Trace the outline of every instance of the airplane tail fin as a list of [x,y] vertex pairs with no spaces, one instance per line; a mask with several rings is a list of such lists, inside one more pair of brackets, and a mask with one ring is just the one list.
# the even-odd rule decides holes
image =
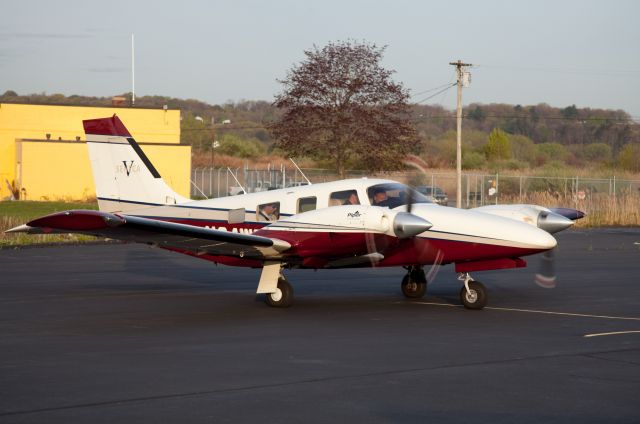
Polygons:
[[106,212],[123,212],[155,205],[169,205],[188,202],[189,199],[179,195],[168,186],[145,154],[118,117],[114,117],[88,120],[83,121],[94,179],[96,187],[96,194],[100,210]]

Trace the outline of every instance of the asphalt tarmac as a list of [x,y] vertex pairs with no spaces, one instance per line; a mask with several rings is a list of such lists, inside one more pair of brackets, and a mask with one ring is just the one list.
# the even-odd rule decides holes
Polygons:
[[288,309],[270,309],[254,294],[260,272],[226,267],[139,245],[107,245],[30,248],[0,251],[0,423],[231,422],[333,423],[340,422],[394,423],[399,422],[548,422],[640,422],[640,229],[610,229],[559,233],[556,289],[542,289],[533,283],[540,258],[529,258],[529,268],[473,274],[489,288],[489,306],[482,311],[468,311],[458,305],[460,287],[451,266],[441,267],[425,298],[419,301],[405,300],[399,289],[403,269],[371,269],[287,272],[297,294],[294,306]]

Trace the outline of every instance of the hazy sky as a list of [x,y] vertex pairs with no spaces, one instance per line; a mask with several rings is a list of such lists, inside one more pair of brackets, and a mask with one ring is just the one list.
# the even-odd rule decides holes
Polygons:
[[[382,65],[395,70],[394,79],[416,93],[454,81],[453,60],[461,59],[474,64],[471,86],[464,91],[464,102],[527,104],[547,103],[551,105],[623,109],[640,120],[640,1],[559,1],[411,1],[303,0],[223,1],[133,1],[64,1],[0,0],[2,15],[0,26],[0,93],[10,89],[24,95],[37,92],[107,96],[131,91],[130,36],[136,34],[136,94],[193,98],[216,104],[242,99],[271,101],[281,88],[276,79],[285,77],[287,70],[304,58],[303,50],[332,41],[350,39],[388,45]],[[455,88],[426,102],[455,107]],[[414,96],[413,101],[422,100],[427,94]]]

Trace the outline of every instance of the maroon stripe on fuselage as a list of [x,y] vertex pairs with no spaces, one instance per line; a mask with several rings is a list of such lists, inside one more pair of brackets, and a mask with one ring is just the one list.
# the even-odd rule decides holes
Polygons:
[[542,252],[547,249],[524,248],[502,245],[419,237],[403,240],[394,237],[381,234],[353,233],[337,233],[269,230],[265,229],[254,232],[255,235],[279,239],[287,242],[293,246],[283,254],[305,258],[314,257],[337,258],[362,255],[369,253],[378,252],[383,254],[385,258],[375,265],[379,266],[404,266],[418,264],[431,264],[437,261],[443,263],[518,257]]
[[[155,218],[177,223],[218,229],[222,227],[229,231],[249,230],[255,235],[283,240],[291,244],[291,248],[282,254],[293,262],[301,262],[300,259],[311,258],[337,259],[347,257],[364,255],[369,253],[378,252],[384,254],[384,259],[376,263],[376,266],[406,266],[419,264],[424,265],[432,264],[436,262],[444,264],[456,262],[463,262],[520,257],[542,252],[548,249],[526,248],[484,243],[421,237],[403,240],[383,234],[362,233],[293,231],[270,230],[263,227],[269,223],[255,223],[229,224],[225,222],[174,218]],[[193,252],[176,249],[169,249],[225,265],[252,267],[261,266],[259,261],[248,259],[209,255],[197,255]]]
[[548,249],[525,248],[502,245],[440,239],[417,237],[416,238],[402,241],[399,246],[393,247],[382,254],[386,257],[377,266],[405,266],[413,264],[432,264],[437,261],[444,264],[449,263],[519,257],[540,253]]

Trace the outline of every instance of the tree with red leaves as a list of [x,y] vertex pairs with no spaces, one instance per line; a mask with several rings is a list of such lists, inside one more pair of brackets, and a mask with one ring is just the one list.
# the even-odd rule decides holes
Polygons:
[[285,80],[280,81],[284,86],[284,91],[277,96],[274,105],[285,112],[280,119],[269,126],[276,140],[276,146],[292,156],[305,156],[332,164],[341,177],[345,176],[347,167],[363,168],[369,171],[393,170],[402,167],[402,160],[407,154],[417,151],[418,139],[410,120],[409,93],[401,85],[392,81],[390,77],[393,71],[384,69],[380,64],[385,48],[370,44],[348,41],[331,43],[321,49],[315,46],[312,50],[305,51],[306,59],[289,71]]

